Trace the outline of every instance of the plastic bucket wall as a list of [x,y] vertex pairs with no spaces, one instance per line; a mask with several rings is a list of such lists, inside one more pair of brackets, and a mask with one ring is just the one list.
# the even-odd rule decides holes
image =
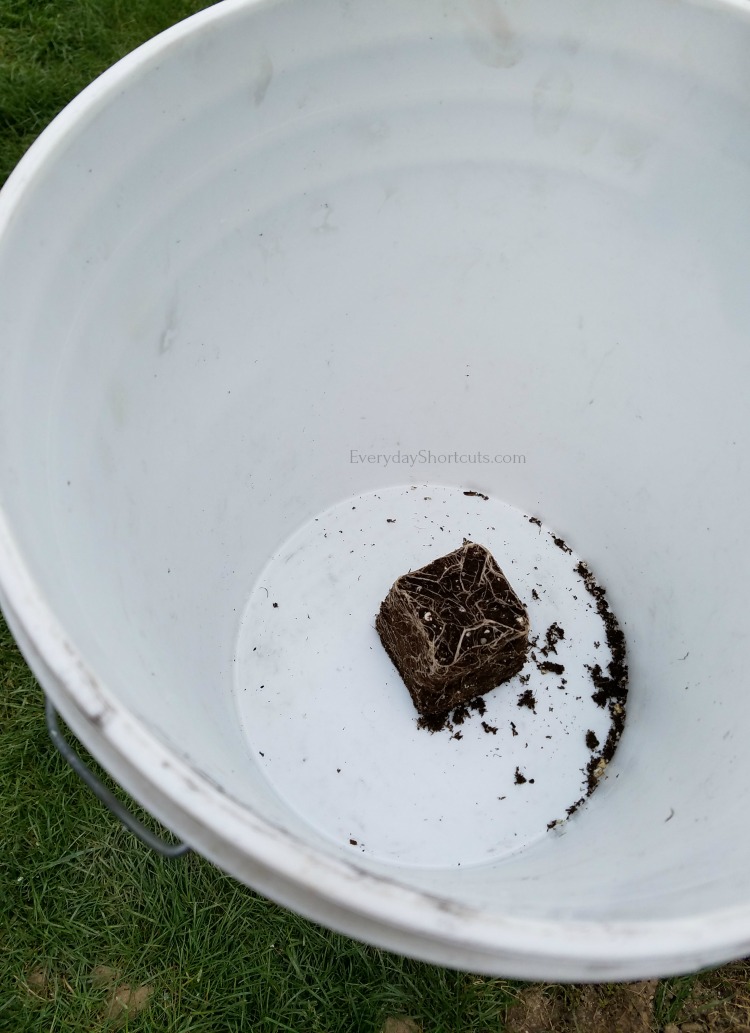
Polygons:
[[[745,623],[750,299],[745,275],[750,259],[750,24],[741,6],[661,3],[376,3],[225,3],[157,38],[97,81],[58,118],[17,170],[0,199],[0,503],[0,582],[4,609],[33,667],[77,734],[142,802],[228,870],[283,902],[353,935],[448,964],[531,978],[612,978],[672,972],[750,952],[750,775]],[[237,716],[235,661],[243,611],[270,557],[301,527],[344,499],[415,483],[476,490],[542,518],[591,563],[627,630],[631,678],[628,726],[606,780],[563,830],[483,865],[405,864],[338,844],[272,785]],[[402,465],[355,458],[401,451],[524,456],[523,462]],[[355,692],[361,671],[342,677]]]

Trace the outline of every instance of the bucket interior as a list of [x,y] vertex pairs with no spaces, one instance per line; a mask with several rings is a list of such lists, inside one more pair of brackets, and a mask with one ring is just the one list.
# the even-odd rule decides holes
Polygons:
[[[422,890],[513,915],[601,920],[677,918],[750,903],[747,640],[750,263],[750,30],[741,13],[666,2],[590,3],[310,2],[242,6],[158,52],[80,112],[26,185],[0,238],[0,501],[23,557],[76,650],[110,692],[195,768],[244,805],[319,850]],[[533,754],[550,729],[496,689],[498,734],[485,734],[474,719],[461,740],[416,728],[416,714],[373,629],[376,609],[397,576],[472,537],[491,547],[522,599],[537,585],[547,602],[539,622],[577,620],[561,588],[565,553],[546,550],[545,580],[533,581],[534,551],[551,531],[593,570],[626,634],[631,681],[621,745],[592,797],[566,822],[546,828],[557,780],[580,781],[586,714],[574,747],[551,748],[532,787],[510,777],[523,759],[509,719],[520,714]],[[308,602],[313,609],[313,635],[300,633]],[[491,763],[504,773],[487,793]]]

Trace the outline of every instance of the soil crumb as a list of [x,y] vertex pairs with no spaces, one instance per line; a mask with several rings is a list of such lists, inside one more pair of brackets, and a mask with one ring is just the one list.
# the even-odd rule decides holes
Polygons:
[[470,716],[468,708],[463,705],[459,705],[452,711],[452,720],[453,724],[462,724]]
[[600,744],[599,740],[593,730],[588,730],[585,739],[587,748],[593,751],[597,749]]
[[565,638],[565,633],[558,623],[554,622],[547,630],[545,636],[545,645],[539,650],[545,657],[552,653],[557,653],[556,644],[561,640]]
[[536,699],[533,693],[530,689],[526,689],[518,698],[517,703],[517,707],[526,707],[536,714]]
[[449,727],[451,712],[447,711],[441,713],[424,715],[420,716],[417,723],[419,728],[425,729],[433,733],[441,731]]

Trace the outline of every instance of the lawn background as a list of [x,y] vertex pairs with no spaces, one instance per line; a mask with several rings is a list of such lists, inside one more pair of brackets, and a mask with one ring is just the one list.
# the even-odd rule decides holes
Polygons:
[[[187,1033],[249,1030],[324,1033],[396,1031],[401,1016],[401,1033],[498,1033],[524,1025],[510,1005],[534,994],[556,1004],[548,1029],[615,1030],[617,1016],[588,1021],[579,1006],[585,993],[593,991],[601,1016],[620,990],[530,986],[445,970],[362,945],[294,916],[241,886],[195,854],[169,863],[137,844],[83,786],[49,743],[43,720],[43,696],[0,617],[0,1031],[75,1033],[109,1028]],[[156,33],[211,3],[195,0],[0,0],[0,183],[55,114],[106,67]],[[649,1013],[638,1028],[660,1030],[688,1018],[697,1029],[750,1032],[750,1008],[744,1025],[744,1000],[750,989],[748,966],[739,964],[705,976],[661,981],[648,989]]]

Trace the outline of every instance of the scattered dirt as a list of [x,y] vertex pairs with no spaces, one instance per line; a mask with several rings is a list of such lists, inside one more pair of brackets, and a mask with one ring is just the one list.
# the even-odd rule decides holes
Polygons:
[[417,723],[419,728],[425,729],[433,733],[441,731],[447,728],[451,731],[453,727],[450,721],[451,713],[450,711],[440,713],[420,716]]
[[517,704],[518,707],[525,707],[535,712],[536,702],[535,696],[531,690],[527,689],[518,697]]
[[[574,557],[575,572],[591,599],[588,609],[595,609],[602,622],[606,641],[594,640],[594,649],[605,646],[605,653],[599,654],[600,662],[585,665],[593,684],[592,700],[608,713],[610,720],[608,732],[584,731],[586,748],[591,752],[581,771],[583,779],[577,796],[559,817],[547,824],[547,829],[553,829],[575,813],[598,786],[614,755],[625,724],[628,683],[625,636],[609,604],[605,590],[597,581],[586,563]],[[558,678],[557,688],[566,692],[565,665],[558,662],[558,644],[567,637],[565,630],[556,620],[543,632],[528,638],[528,659],[540,672]],[[486,706],[480,694],[472,698],[454,698],[453,708],[435,713],[422,713],[418,719],[418,726],[436,732],[447,729],[456,741],[463,737],[456,729],[472,718],[474,710],[484,715]],[[517,697],[517,706],[537,714],[537,697],[529,687],[530,674],[517,674],[523,689]],[[430,631],[434,631],[435,605],[432,600],[423,617]],[[563,539],[551,535],[554,542],[565,553],[572,552]],[[484,733],[497,735],[498,727],[482,720]],[[407,575],[418,580],[429,568]],[[511,736],[517,737],[519,732],[511,721]],[[464,547],[480,548],[465,538]],[[444,563],[452,557],[443,557],[437,564]],[[529,518],[531,522],[541,524],[536,518]],[[516,784],[524,784],[516,777]]]
[[561,1000],[541,987],[533,986],[522,992],[517,1002],[512,1005],[507,1014],[505,1029],[506,1033],[550,1033],[561,1028],[559,1024],[564,1008]]
[[122,974],[120,971],[105,965],[101,965],[95,967],[91,972],[89,977],[92,984],[95,988],[106,987],[113,987],[120,981]]
[[[624,635],[607,601],[605,589],[599,585],[587,565],[582,560],[575,568],[587,591],[596,603],[596,609],[604,624],[607,644],[611,658],[605,675],[600,664],[587,667],[597,690],[591,697],[599,706],[608,708],[610,717],[610,728],[603,747],[594,731],[588,730],[586,734],[586,747],[592,751],[584,772],[585,779],[583,795],[566,809],[566,818],[572,817],[596,788],[615,752],[624,728],[628,685],[628,668],[626,662],[626,644]],[[565,669],[560,665],[546,662],[537,664],[539,669],[561,673]],[[563,819],[557,819],[546,824],[549,830],[560,824]],[[594,642],[597,649],[600,643]]]
[[534,986],[523,992],[516,1003],[509,1008],[505,1028],[507,1033],[601,1033],[655,1033],[654,1004],[657,981],[602,986],[581,986],[541,988]]
[[31,970],[26,977],[26,986],[29,994],[40,1000],[48,1000],[54,997],[55,991],[54,983],[50,979],[47,973],[42,968],[38,967]]
[[[434,732],[445,730],[453,731],[455,725],[460,725],[471,716],[470,709],[482,716],[486,713],[486,703],[481,697],[469,700],[467,704],[461,704],[453,709],[438,713],[420,716],[418,720],[418,727]],[[462,738],[461,733],[455,733],[451,738]]]
[[459,724],[457,725],[463,724],[466,719],[470,716],[469,709],[462,704],[454,708],[451,719],[454,725]]
[[507,1011],[505,1033],[750,1033],[750,959],[697,975],[685,997],[684,979],[601,985],[542,986],[532,985],[521,991],[517,1000]]
[[121,984],[112,991],[103,1016],[106,1021],[118,1023],[124,1022],[129,1018],[145,1010],[153,991],[151,986],[145,984],[134,988],[127,984]]
[[563,628],[555,621],[547,630],[545,636],[545,644],[539,651],[546,657],[551,653],[557,654],[556,645],[560,640],[565,638],[565,633]]
[[599,664],[588,668],[597,691],[592,697],[598,705],[604,707],[607,703],[616,702],[624,703],[627,696],[628,674],[625,637],[607,601],[605,589],[596,582],[592,573],[582,560],[576,567],[576,571],[582,579],[587,590],[596,602],[597,611],[604,622],[607,645],[610,650],[611,656],[606,675]]
[[671,1021],[663,1027],[662,1033],[750,1033],[750,958],[709,972],[701,973],[692,985],[688,994],[681,1000],[680,981],[665,981],[662,990],[662,1010],[667,1014]]
[[565,669],[564,665],[548,661],[545,661],[537,664],[539,671],[543,673],[550,673],[560,675],[564,673]]
[[381,1033],[422,1033],[422,1028],[414,1019],[406,1017],[388,1017],[385,1021],[381,1029]]
[[658,981],[646,981],[629,984],[623,984],[602,989],[591,987],[581,993],[579,1001],[573,1010],[574,1022],[583,1033],[606,1030],[616,1033],[650,1033],[654,1028],[654,999]]
[[586,734],[585,740],[587,748],[593,751],[597,749],[600,744],[599,740],[594,731],[589,729]]

